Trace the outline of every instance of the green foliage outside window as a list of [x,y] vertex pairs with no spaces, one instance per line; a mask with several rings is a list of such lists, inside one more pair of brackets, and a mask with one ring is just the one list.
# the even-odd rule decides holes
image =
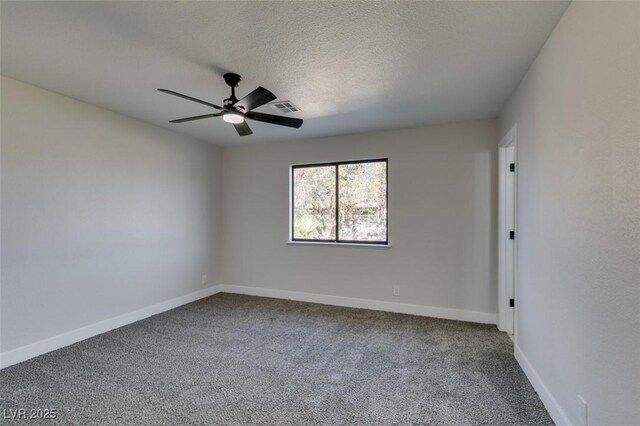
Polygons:
[[387,238],[387,160],[377,160],[368,162],[341,163],[315,166],[293,166],[293,239],[302,240],[344,241],[384,243]]

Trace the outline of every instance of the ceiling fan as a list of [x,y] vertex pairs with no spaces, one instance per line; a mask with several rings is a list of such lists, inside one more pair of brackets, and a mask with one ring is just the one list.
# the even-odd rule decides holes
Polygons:
[[171,123],[179,123],[208,118],[222,116],[224,121],[233,124],[236,130],[240,136],[246,136],[253,133],[245,119],[247,119],[289,127],[298,128],[304,123],[302,119],[279,116],[251,111],[277,98],[272,92],[262,87],[259,87],[243,98],[238,100],[235,95],[235,89],[241,80],[241,76],[233,73],[225,73],[223,77],[227,85],[231,86],[231,96],[223,101],[223,107],[198,99],[166,89],[156,89],[159,91],[208,106],[221,111],[222,112],[196,116],[168,121]]

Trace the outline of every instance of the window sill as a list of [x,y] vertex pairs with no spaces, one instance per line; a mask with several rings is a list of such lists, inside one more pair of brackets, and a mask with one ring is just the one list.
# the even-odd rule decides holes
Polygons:
[[378,244],[356,243],[347,243],[325,242],[303,241],[291,241],[287,241],[287,245],[309,245],[330,246],[353,247],[371,248],[382,249],[388,249],[392,247],[390,244]]

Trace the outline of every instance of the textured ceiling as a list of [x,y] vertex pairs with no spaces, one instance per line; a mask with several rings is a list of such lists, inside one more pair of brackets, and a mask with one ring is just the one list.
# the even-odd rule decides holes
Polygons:
[[[494,117],[512,92],[568,5],[566,1],[476,2],[315,2],[1,2],[1,74],[221,145],[315,137],[426,124]],[[156,88],[167,88],[219,104],[230,92],[220,75],[228,70],[244,75],[237,94],[240,98],[259,85],[268,88],[280,98],[294,101],[304,112],[293,116],[306,119],[302,129],[293,129],[250,121],[255,134],[240,138],[232,127],[218,118],[171,125],[167,120],[211,112],[207,107],[157,92]],[[259,111],[277,113],[269,107],[261,107]]]

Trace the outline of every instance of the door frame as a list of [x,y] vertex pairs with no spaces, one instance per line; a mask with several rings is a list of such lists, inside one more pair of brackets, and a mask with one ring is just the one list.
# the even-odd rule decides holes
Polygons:
[[[518,239],[517,218],[517,170],[517,125],[514,125],[498,144],[498,200],[499,204],[498,209],[498,326],[499,330],[515,335],[517,330],[517,318],[516,314],[517,304],[516,294],[517,290],[517,243]],[[515,231],[515,238],[512,242],[509,237],[509,231]],[[509,166],[512,162],[516,164],[515,171],[511,172]],[[513,308],[508,303],[512,297],[516,302]],[[513,178],[512,185],[508,185],[511,173]],[[513,201],[511,206],[508,202],[510,194]],[[507,191],[514,191],[508,195]]]

